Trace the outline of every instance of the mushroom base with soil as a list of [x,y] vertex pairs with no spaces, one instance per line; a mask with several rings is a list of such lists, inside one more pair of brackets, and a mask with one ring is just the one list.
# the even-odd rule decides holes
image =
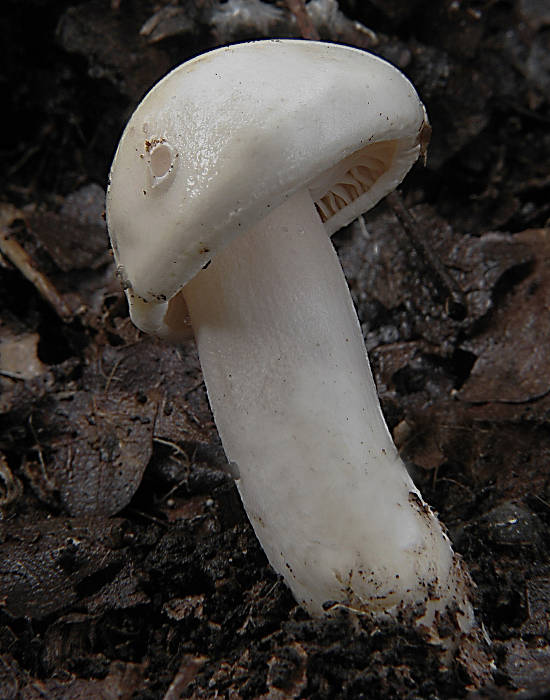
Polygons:
[[194,328],[210,403],[228,460],[237,464],[237,485],[251,523],[274,569],[283,575],[298,601],[315,616],[338,604],[373,616],[397,615],[399,611],[415,608],[418,622],[429,627],[437,639],[437,619],[447,611],[456,623],[452,637],[470,629],[474,619],[469,599],[470,582],[437,519],[412,482],[396,450],[382,414],[356,313],[338,258],[307,189],[292,196],[220,254],[182,290]]

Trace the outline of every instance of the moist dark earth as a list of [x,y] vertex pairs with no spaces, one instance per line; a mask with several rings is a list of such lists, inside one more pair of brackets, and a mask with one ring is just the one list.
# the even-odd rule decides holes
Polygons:
[[[0,237],[0,698],[49,698],[233,698],[550,698],[550,266],[550,6],[547,0],[428,1],[416,0],[310,0],[305,16],[300,2],[99,0],[86,1],[4,0],[0,11],[2,99]],[[103,212],[107,173],[124,124],[147,89],[173,66],[220,44],[262,37],[313,36],[367,48],[393,62],[412,79],[426,105],[434,131],[425,168],[419,163],[400,188],[406,223],[398,202],[384,203],[334,237],[356,303],[388,423],[418,486],[440,515],[477,585],[476,613],[486,636],[483,688],[473,655],[464,653],[444,667],[439,652],[410,627],[339,616],[313,621],[301,610],[269,566],[242,509],[211,417],[193,339],[175,348],[140,334],[130,323],[109,250]]]

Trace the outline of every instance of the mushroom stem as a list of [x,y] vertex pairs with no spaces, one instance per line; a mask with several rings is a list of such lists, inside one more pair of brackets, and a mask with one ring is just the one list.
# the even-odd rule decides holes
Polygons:
[[383,418],[356,313],[339,261],[307,191],[303,189],[267,216],[262,222],[236,239],[184,288],[212,410],[228,460],[238,465],[237,485],[252,525],[274,569],[285,577],[297,600],[313,614],[319,614],[335,603],[374,615],[395,614],[406,605],[416,606],[418,620],[431,628],[436,611],[441,614],[451,606],[458,626],[468,630],[473,621],[469,597],[469,582],[433,511],[425,504],[403,465]]

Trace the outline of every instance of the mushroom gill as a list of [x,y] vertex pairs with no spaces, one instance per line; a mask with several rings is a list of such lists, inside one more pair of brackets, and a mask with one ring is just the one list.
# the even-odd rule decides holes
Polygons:
[[389,169],[397,149],[397,140],[389,140],[368,145],[356,151],[314,180],[309,187],[316,208],[323,224],[333,216],[371,188],[381,175]]

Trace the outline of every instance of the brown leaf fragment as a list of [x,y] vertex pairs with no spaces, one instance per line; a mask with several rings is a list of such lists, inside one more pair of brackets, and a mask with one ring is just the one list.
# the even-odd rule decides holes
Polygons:
[[18,335],[1,334],[0,338],[0,375],[14,379],[21,379],[25,380],[40,376],[47,371],[47,367],[39,359],[37,353],[38,344],[40,339],[38,333],[27,333]]
[[25,381],[4,375],[0,371],[0,416],[12,412],[17,412],[22,415],[26,415],[32,410],[32,406],[38,401],[43,398],[52,390],[54,383],[54,377],[52,372],[47,372],[33,379]]
[[170,66],[167,55],[155,47],[144,46],[139,35],[139,20],[134,12],[111,13],[106,11],[102,3],[94,1],[69,7],[60,18],[57,28],[57,40],[65,50],[85,57],[88,62],[90,73],[107,80],[117,87],[121,92],[135,100],[141,97],[145,88],[150,86],[164,74]]
[[164,510],[166,517],[169,522],[176,522],[180,520],[190,520],[196,517],[202,516],[208,509],[208,497],[201,495],[189,496],[184,499],[173,499],[169,501],[164,509],[161,506],[161,510]]
[[12,235],[7,225],[3,224],[5,217],[2,213],[0,220],[0,251],[21,273],[36,289],[41,296],[48,302],[63,321],[71,321],[76,311],[59,291],[46,274],[41,271],[37,263],[19,242]]
[[[465,297],[467,312],[465,320],[459,323],[449,317],[441,293],[434,285],[423,262],[411,245],[393,213],[384,207],[369,214],[366,227],[367,235],[361,233],[360,226],[354,227],[354,244],[340,246],[339,253],[347,279],[353,292],[357,295],[359,316],[365,330],[368,350],[398,340],[421,339],[435,347],[440,346],[439,353],[453,346],[466,327],[476,325],[493,307],[494,289],[503,275],[519,266],[528,264],[534,257],[533,249],[517,236],[490,231],[482,236],[464,236],[455,230],[428,205],[419,205],[411,209],[418,228],[425,235],[424,246],[429,247],[454,279]],[[383,327],[377,324],[377,315],[383,316],[385,320]]]
[[[403,230],[407,235],[411,246],[416,252],[423,265],[424,273],[431,278],[433,286],[438,290],[438,294],[444,302],[447,314],[454,320],[461,320],[468,314],[464,296],[461,287],[437,254],[435,254],[432,247],[426,244],[425,234],[404,204],[401,196],[396,190],[387,196],[386,201],[396,216]],[[426,156],[426,151],[431,134],[431,127],[426,124],[421,131],[426,131],[426,140],[423,150],[424,159]]]
[[197,25],[189,16],[189,12],[187,8],[180,7],[172,5],[168,5],[163,7],[152,15],[142,26],[140,30],[140,35],[147,38],[148,42],[152,44],[163,40],[169,37],[191,34],[196,31]]
[[296,21],[302,38],[312,40],[318,41],[320,37],[319,33],[314,25],[310,16],[306,9],[304,0],[285,0],[288,9],[294,17]]
[[217,44],[224,44],[254,38],[282,35],[290,30],[289,15],[276,5],[262,2],[261,0],[229,0],[225,3],[214,3],[208,20]]
[[108,264],[111,260],[107,235],[104,225],[81,222],[75,219],[52,212],[35,212],[25,217],[30,229],[46,250],[59,269],[65,272],[87,269],[97,269],[103,265]]
[[468,379],[459,393],[460,400],[474,402],[527,402],[543,396],[550,391],[550,354],[548,350],[548,339],[550,300],[550,229],[540,229],[522,232],[514,238],[530,247],[535,263],[525,278],[515,285],[501,301],[482,332],[467,344],[467,348],[478,356]]
[[491,682],[495,668],[490,647],[487,642],[482,633],[478,630],[475,634],[469,635],[465,635],[460,641],[456,656],[456,663],[462,672],[469,681],[469,686],[475,688],[481,687]]
[[431,426],[424,426],[424,431],[415,424],[415,437],[407,446],[406,455],[413,460],[416,465],[427,470],[435,470],[445,462],[445,454],[438,443],[437,436],[431,428]]
[[[106,234],[105,215],[105,189],[94,182],[81,187],[67,195],[60,209],[60,215],[79,223],[92,225],[97,227]],[[87,241],[85,246],[89,247]]]
[[533,578],[528,581],[526,587],[528,618],[522,626],[522,635],[535,635],[542,638],[547,638],[550,633],[550,575]]
[[314,28],[323,40],[346,44],[371,51],[379,42],[378,34],[355,19],[348,18],[341,9],[338,0],[309,0],[306,5],[306,11],[312,21]]
[[393,343],[378,346],[370,354],[371,359],[376,367],[377,377],[377,384],[379,392],[391,390],[395,391],[395,378],[402,369],[413,364],[418,358],[425,354],[436,352],[437,346],[430,345],[421,341],[413,341],[409,342]]
[[533,259],[533,250],[516,236],[498,232],[487,232],[480,237],[474,236],[462,236],[448,252],[447,264],[454,269],[460,284],[467,295],[469,315],[472,320],[482,319],[491,309],[494,302],[494,290],[505,274],[510,274],[514,270],[530,263]]
[[268,692],[261,696],[262,700],[283,700],[289,698],[300,698],[307,685],[307,663],[308,657],[307,653],[301,644],[295,642],[290,645],[279,650],[268,662],[267,684]]
[[82,601],[90,614],[103,614],[110,610],[123,610],[137,606],[146,604],[150,602],[148,595],[140,589],[140,579],[135,570],[131,562],[127,562],[111,581],[107,582],[97,593]]
[[[519,499],[545,493],[545,484],[548,479],[547,470],[543,467],[550,462],[550,436],[544,430],[533,433],[533,424],[525,420],[524,412],[532,405],[489,403],[481,406],[443,399],[438,402],[418,408],[407,419],[409,436],[402,450],[403,458],[421,466],[435,466],[425,459],[442,455],[435,463],[456,465],[457,471],[455,478],[449,480],[444,473],[437,474],[436,483],[442,480],[457,493],[457,501],[466,503],[473,498],[471,484],[488,483],[494,484],[502,498]],[[533,418],[533,422],[539,423],[550,409],[550,403],[543,398],[532,406],[543,404]],[[430,445],[435,445],[437,451],[425,452]]]
[[105,223],[102,216],[104,205],[104,191],[99,187],[90,185],[74,192],[66,197],[58,213],[29,207],[23,211],[9,205],[0,205],[0,253],[4,256],[6,266],[10,263],[32,284],[40,295],[64,322],[70,322],[77,314],[86,325],[101,326],[104,321],[100,319],[103,313],[102,302],[105,297],[116,292],[119,287],[114,274],[114,266],[109,246]]
[[[521,639],[517,639],[508,643],[506,648],[507,654],[504,662],[501,667],[511,678],[518,687],[532,688],[539,684],[546,692],[550,686],[550,646],[547,641],[539,646],[532,646],[527,642]],[[530,697],[544,697],[545,691],[541,695],[535,694]]]
[[202,381],[196,349],[193,342],[176,347],[167,345],[152,337],[145,337],[134,343],[117,347],[105,346],[101,351],[101,373],[97,373],[95,366],[91,366],[86,373],[86,384],[95,391],[104,388],[107,381],[111,390],[120,390],[123,386],[125,391],[138,393],[145,392],[149,397],[155,393],[160,399],[155,421],[155,436],[177,443],[184,441],[209,441],[215,433],[211,426],[208,432],[205,427],[212,421]]
[[20,481],[12,472],[3,454],[0,452],[0,517],[3,510],[19,499],[23,492],[23,488]]
[[[340,8],[338,0],[309,0],[304,4],[303,0],[287,0],[277,3],[271,3],[260,0],[229,0],[223,3],[204,3],[203,23],[210,25],[217,44],[225,44],[248,39],[268,38],[280,36],[318,38],[334,42],[347,44],[365,49],[371,49],[378,44],[378,35],[355,19],[348,18]],[[175,28],[178,20],[177,16],[172,22]],[[164,32],[171,29],[169,25]],[[156,21],[154,16],[151,21]],[[156,25],[154,31],[158,31]]]
[[0,696],[5,700],[18,700],[21,676],[25,677],[20,668],[16,660],[9,654],[4,654],[0,656]]
[[194,618],[199,619],[203,617],[204,594],[190,595],[185,598],[173,598],[166,602],[162,607],[162,611],[169,618],[173,620],[179,621],[190,618]]
[[148,401],[146,396],[114,392],[103,395],[91,395],[86,392],[78,392],[72,395],[59,397],[41,416],[41,432],[47,431],[51,437],[51,455],[47,462],[48,473],[59,492],[62,503],[71,515],[112,515],[126,506],[137,489],[152,452],[152,437],[157,406],[154,401]]
[[108,581],[121,566],[121,551],[118,547],[119,532],[123,521],[117,520],[94,519],[90,520],[52,519],[25,525],[13,523],[0,524],[0,599],[4,610],[13,617],[28,617],[40,619],[77,601],[80,596],[78,588],[90,577],[99,577],[101,583]]
[[550,5],[544,0],[518,0],[517,5],[517,11],[522,21],[526,22],[532,30],[536,31],[540,29],[541,27],[550,25]]
[[68,659],[83,657],[93,644],[93,638],[95,634],[95,621],[93,617],[79,612],[69,612],[56,618],[45,632],[45,649],[41,660],[49,675],[53,675],[57,669],[61,669]]
[[77,190],[66,197],[58,213],[53,211],[33,210],[24,212],[24,219],[27,226],[27,236],[32,247],[44,249],[57,267],[64,272],[76,270],[95,270],[111,261],[108,238],[103,214],[104,210],[105,191],[97,185],[91,184]]
[[163,700],[179,700],[202,668],[208,659],[204,656],[196,656],[189,654],[184,654],[177,673],[164,696]]
[[128,663],[120,661],[113,661],[110,666],[108,675],[103,679],[86,679],[72,678],[68,680],[62,680],[54,678],[46,680],[35,679],[21,691],[21,700],[91,700],[130,700],[138,689],[142,689],[145,673],[145,664]]

